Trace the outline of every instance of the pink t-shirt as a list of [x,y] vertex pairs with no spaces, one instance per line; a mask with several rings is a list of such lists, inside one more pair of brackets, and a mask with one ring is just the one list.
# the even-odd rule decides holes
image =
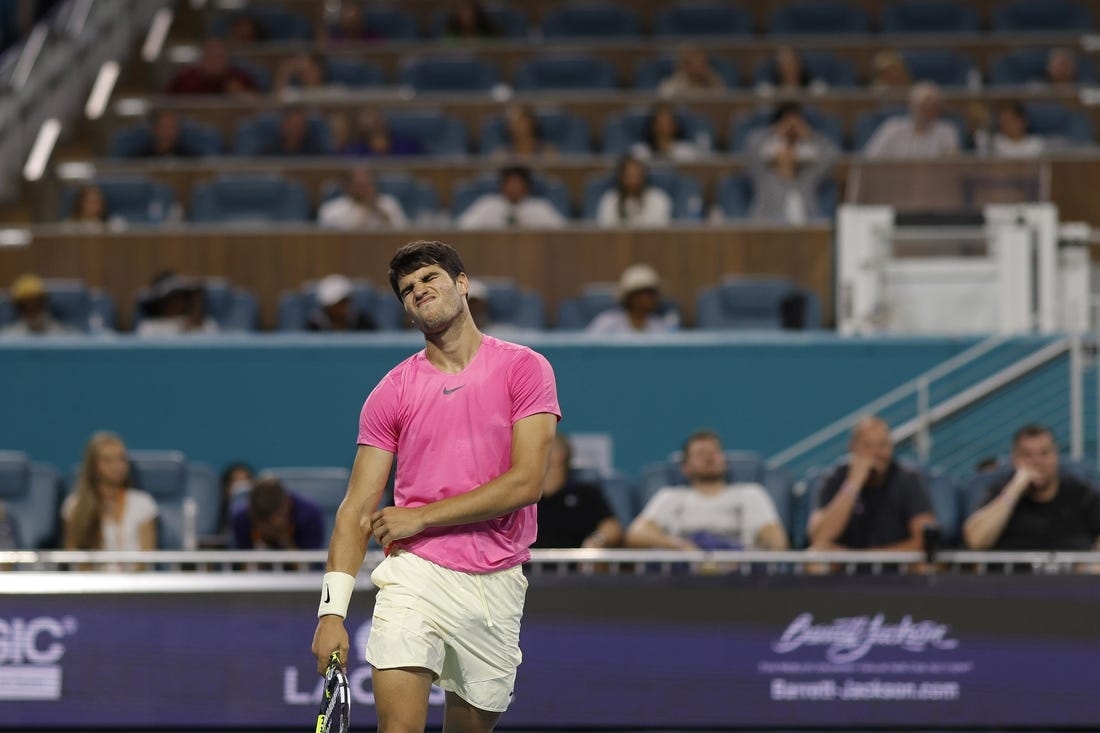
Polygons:
[[[358,443],[397,454],[395,505],[405,507],[420,506],[475,489],[504,473],[511,465],[512,427],[518,420],[539,413],[551,413],[560,418],[554,373],[547,359],[526,347],[485,336],[470,365],[457,374],[444,374],[429,362],[423,350],[391,369],[368,396],[361,413]],[[501,570],[526,562],[537,531],[535,505],[530,505],[500,517],[465,525],[431,528],[395,544],[441,566],[464,572],[481,573]]]

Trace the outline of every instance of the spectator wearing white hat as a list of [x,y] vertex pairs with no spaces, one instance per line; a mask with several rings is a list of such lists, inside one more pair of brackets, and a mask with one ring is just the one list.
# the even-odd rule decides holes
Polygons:
[[679,315],[675,310],[662,307],[660,278],[654,268],[645,264],[633,264],[621,274],[617,290],[618,307],[603,312],[596,316],[586,329],[590,333],[608,334],[617,333],[660,333],[678,330],[680,324]]
[[57,320],[50,311],[47,293],[43,281],[34,274],[25,274],[16,279],[10,290],[10,296],[18,318],[0,329],[0,336],[24,336],[61,335],[74,332],[73,330]]
[[141,298],[140,305],[143,317],[136,330],[136,335],[143,337],[170,337],[188,334],[216,334],[219,330],[218,324],[206,313],[204,288],[200,280],[170,271],[166,271],[157,275]]
[[353,331],[376,330],[378,326],[369,315],[356,307],[352,302],[353,284],[347,277],[337,274],[332,274],[320,279],[316,292],[317,307],[310,313],[307,319],[306,329],[310,331]]

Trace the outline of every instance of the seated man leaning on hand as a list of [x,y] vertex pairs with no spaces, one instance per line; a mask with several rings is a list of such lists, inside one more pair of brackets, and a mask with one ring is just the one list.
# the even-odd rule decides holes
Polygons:
[[689,487],[666,487],[657,492],[630,526],[626,536],[626,545],[634,548],[697,549],[754,549],[783,550],[788,548],[788,539],[773,502],[764,487],[754,483],[726,483],[727,463],[719,436],[712,432],[700,431],[691,435],[684,444],[681,470],[690,483]]
[[1027,425],[1014,435],[1012,455],[1013,473],[993,485],[983,498],[981,507],[968,518],[963,527],[963,538],[968,548],[976,550],[990,549],[1012,551],[1044,550],[1055,551],[1088,551],[1096,548],[1100,532],[1100,493],[1093,487],[1059,469],[1058,451],[1051,430],[1038,425]]
[[856,424],[851,435],[849,461],[835,470],[826,480],[819,495],[818,506],[809,517],[808,530],[811,550],[853,550],[918,551],[923,549],[923,526],[936,523],[926,488],[919,474],[900,465],[894,460],[889,427],[878,417],[866,417]]

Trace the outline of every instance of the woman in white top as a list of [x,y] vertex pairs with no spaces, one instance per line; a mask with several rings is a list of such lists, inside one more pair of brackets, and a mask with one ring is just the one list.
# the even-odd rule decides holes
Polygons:
[[127,551],[154,550],[157,546],[156,520],[158,513],[155,501],[148,493],[128,487],[130,468],[125,443],[117,436],[108,432],[97,432],[88,441],[74,491],[63,502],[61,512],[64,525],[64,543],[66,549]]
[[659,188],[647,184],[647,171],[643,163],[633,157],[626,157],[620,163],[617,170],[615,187],[605,192],[599,202],[597,212],[597,224],[605,227],[628,226],[666,226],[671,222],[672,202],[668,195]]
[[654,106],[645,122],[642,140],[631,147],[631,152],[634,156],[644,160],[659,160],[682,161],[697,159],[704,155],[710,144],[688,139],[683,123],[673,107],[667,103],[659,103]]

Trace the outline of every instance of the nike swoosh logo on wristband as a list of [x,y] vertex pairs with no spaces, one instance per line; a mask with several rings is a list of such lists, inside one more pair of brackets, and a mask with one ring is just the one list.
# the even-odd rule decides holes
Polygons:
[[330,594],[329,588],[326,583],[325,588],[325,597],[324,601],[326,604],[330,602],[331,599]]

